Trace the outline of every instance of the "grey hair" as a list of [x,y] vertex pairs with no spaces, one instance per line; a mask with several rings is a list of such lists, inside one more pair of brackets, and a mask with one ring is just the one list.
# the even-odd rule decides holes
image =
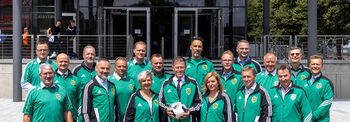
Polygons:
[[139,81],[143,80],[147,78],[147,76],[150,76],[151,79],[153,79],[153,75],[151,71],[147,70],[146,71],[142,71],[141,74],[140,72],[137,78],[138,82]]
[[41,74],[43,69],[51,69],[49,70],[54,71],[52,66],[50,64],[46,63],[42,64],[39,66],[39,74]]
[[276,63],[278,59],[275,53],[271,52],[269,52],[265,54],[263,58],[265,61],[265,59],[267,55],[271,55],[275,56]]

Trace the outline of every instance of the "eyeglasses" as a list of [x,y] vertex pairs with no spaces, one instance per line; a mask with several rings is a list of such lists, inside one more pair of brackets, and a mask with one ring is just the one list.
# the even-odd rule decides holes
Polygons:
[[301,54],[299,53],[292,53],[289,55],[294,56],[299,56]]

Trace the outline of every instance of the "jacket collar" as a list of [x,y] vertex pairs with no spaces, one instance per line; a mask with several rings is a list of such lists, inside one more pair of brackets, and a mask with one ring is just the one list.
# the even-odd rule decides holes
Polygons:
[[86,64],[85,66],[85,62],[84,60],[81,64],[81,66],[87,70],[87,71],[91,72],[95,70],[96,62],[93,62],[93,65],[91,70]]

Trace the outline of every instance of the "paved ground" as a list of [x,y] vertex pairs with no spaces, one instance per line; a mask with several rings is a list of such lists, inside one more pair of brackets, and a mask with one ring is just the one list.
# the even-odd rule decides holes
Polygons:
[[[0,118],[1,122],[18,122],[22,121],[22,117],[23,117],[22,111],[24,104],[24,102],[12,102],[12,99],[0,99]],[[335,101],[334,99],[331,109],[331,121],[334,122],[349,122],[350,120],[350,99],[336,99]]]

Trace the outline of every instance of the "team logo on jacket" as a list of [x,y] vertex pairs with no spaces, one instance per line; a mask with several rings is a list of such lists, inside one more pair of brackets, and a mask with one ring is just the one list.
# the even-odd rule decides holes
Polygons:
[[154,100],[154,103],[157,107],[158,105],[158,101],[156,100]]
[[207,70],[207,65],[203,65],[203,69],[206,70]]
[[296,94],[292,94],[290,98],[292,99],[290,100],[295,100],[296,96]]
[[318,83],[316,87],[318,88],[318,89],[322,87],[322,83]]
[[186,92],[189,96],[191,92],[191,89],[190,88],[186,88]]
[[309,84],[305,84],[304,87],[307,87],[308,85]]
[[237,80],[235,77],[231,82],[233,83],[231,84],[236,84]]
[[81,76],[82,78],[85,77],[86,77],[83,73]]
[[114,96],[115,93],[115,89],[113,88],[111,88],[111,91]]
[[301,77],[301,80],[305,80],[306,78],[305,74],[304,76],[303,74]]
[[216,103],[213,104],[213,109],[216,109],[218,106],[218,104]]
[[254,104],[257,100],[257,97],[255,96],[252,97],[252,101]]
[[274,98],[278,98],[277,94],[276,96],[275,94]]
[[58,83],[60,81],[56,80],[55,83]]
[[70,80],[72,81],[70,82],[73,86],[74,85],[76,84],[74,80]]
[[238,99],[242,99],[241,95],[240,97],[239,95]]
[[130,91],[131,90],[133,90],[133,88],[132,84],[129,84]]
[[56,97],[59,101],[61,98],[60,94],[56,94]]
[[191,68],[190,64],[189,66],[188,64],[187,68]]
[[279,83],[279,81],[274,81],[274,86],[277,86]]

